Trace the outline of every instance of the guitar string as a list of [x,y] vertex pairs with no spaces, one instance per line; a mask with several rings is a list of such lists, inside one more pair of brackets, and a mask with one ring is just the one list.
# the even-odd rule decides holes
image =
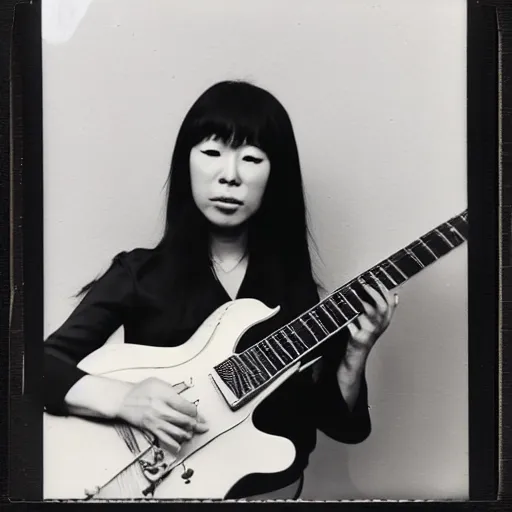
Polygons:
[[[369,274],[377,272],[379,269],[389,267],[394,263],[395,265],[406,260],[413,260],[412,256],[407,251],[411,251],[415,248],[426,245],[430,248],[428,244],[420,239],[436,234],[436,230],[443,229],[443,224],[437,228],[427,233],[390,257],[355,278],[333,292],[315,306],[312,311],[328,300],[333,301],[337,306],[341,306],[345,302],[351,303],[342,295],[352,289],[353,285],[362,281],[369,285],[370,279],[367,278]],[[454,223],[458,220],[466,223],[464,213],[446,222],[444,226],[450,229],[450,223]],[[284,326],[254,345],[256,346],[264,342],[269,342],[269,338],[283,330],[287,326]],[[467,239],[456,230],[457,236],[462,240],[458,240],[458,245],[448,247],[448,253]],[[306,313],[299,317],[307,324],[309,320],[313,326],[317,323],[311,318],[302,318]],[[308,330],[300,325],[295,327],[295,331],[301,333],[306,333]],[[347,319],[346,325],[337,326],[337,329],[332,334],[355,320],[355,318]],[[425,264],[418,271],[422,270],[443,256],[436,256],[435,260]],[[408,276],[402,268],[401,270],[406,278],[403,283],[415,274]],[[334,296],[336,294],[340,294],[342,299],[339,303]],[[399,285],[390,287],[383,285],[389,292]],[[254,372],[249,372],[250,375],[255,376]],[[398,258],[395,257],[402,252]],[[316,340],[317,342],[321,342],[323,340]],[[375,280],[372,276],[371,280]]]
[[[365,281],[363,278],[365,274],[369,274],[376,269],[385,266],[387,262],[395,255],[392,255],[381,263],[369,270],[365,272],[342,287],[334,292],[319,303],[319,304],[324,303],[327,299],[334,300],[333,294],[339,293],[343,298],[343,292],[361,280]],[[133,433],[130,428],[128,435],[124,429],[124,436],[122,432],[119,432],[130,450],[135,455],[138,451],[140,454],[140,449]],[[403,255],[394,260],[394,263],[398,263],[406,258],[410,260],[411,256],[407,252],[407,248],[412,249],[426,243],[419,239],[406,247]],[[133,468],[138,466],[135,461],[134,461],[118,475],[121,482],[124,482],[123,474]],[[244,363],[241,371],[253,377],[257,374],[250,370]],[[345,328],[357,318],[358,314],[355,318],[348,320],[346,324],[340,326],[330,335],[334,334],[341,329]],[[448,253],[466,240],[456,229],[457,234],[462,240],[457,245],[448,248]],[[307,331],[307,328],[300,326],[294,330],[301,333]],[[230,272],[240,264],[245,257],[244,254],[240,260]],[[425,238],[436,230],[432,230],[421,238]],[[396,287],[390,287],[384,286],[389,291]],[[335,301],[334,303],[339,306],[344,302],[339,302]],[[314,323],[313,319],[305,318],[305,323],[309,320]],[[316,336],[314,336],[316,342],[321,344],[322,340],[316,340]],[[154,446],[151,440],[147,439],[147,435],[146,438],[151,445]],[[425,267],[434,262],[432,261],[429,263],[425,264]],[[462,219],[465,223],[465,219],[461,217],[456,217]],[[265,338],[265,339],[258,343],[269,340]],[[411,276],[407,276],[406,280],[410,278]],[[435,261],[442,256],[438,256]],[[284,328],[283,326],[277,333]],[[254,389],[257,389],[262,386],[259,386]],[[259,358],[255,360],[259,362]],[[261,371],[257,373],[261,375]],[[225,273],[224,269],[222,269]]]
[[[353,285],[362,281],[368,284],[368,279],[364,278],[369,274],[375,272],[382,267],[390,266],[392,258],[398,254],[402,253],[399,257],[393,260],[396,265],[405,260],[413,260],[412,256],[407,251],[425,244],[428,246],[425,242],[420,239],[417,239],[401,251],[399,251],[371,269],[363,273],[359,276],[350,281],[342,287],[338,289],[317,304],[312,310],[313,313],[316,308],[328,300],[334,301],[336,305],[340,306],[348,300],[342,295],[350,290]],[[353,318],[349,319],[348,318],[346,323],[339,326],[331,333],[327,334],[323,339],[318,339],[313,333],[313,337],[315,340],[315,344],[313,347],[309,347],[305,352],[314,347],[322,343],[329,335],[333,335],[340,330],[345,328],[357,318],[361,312]],[[265,342],[271,346],[270,338],[275,335],[276,336],[286,327],[284,326],[264,339],[255,344],[252,348],[258,346],[265,356],[265,351],[259,346]],[[262,376],[262,372],[255,373],[241,360],[242,368],[242,374],[244,373],[254,378],[258,375]],[[456,230],[457,235],[460,240],[457,240],[458,244],[447,248],[449,250],[444,254],[446,254],[460,245],[467,239]],[[312,334],[307,327],[303,327],[300,325],[294,328],[295,332],[300,334],[307,333]],[[264,385],[276,375],[272,376],[262,384],[255,386],[249,382],[249,392],[256,390]],[[422,270],[435,261],[439,260],[443,255],[437,256],[435,260],[425,263],[423,267],[419,268],[416,273]],[[317,322],[312,318],[305,317],[305,319],[300,316],[299,318],[303,320],[306,324],[309,320],[314,327]],[[261,358],[254,355],[253,358],[264,367],[267,367],[261,360]],[[338,302],[334,296],[337,292],[344,300]],[[402,270],[406,279],[402,282],[404,282],[414,276],[415,274],[409,276]],[[432,230],[421,238],[426,238],[429,234],[435,234],[435,230]],[[400,285],[390,287],[383,285],[389,291],[390,291]],[[281,369],[277,368],[278,373],[291,364],[287,363]],[[464,222],[467,222],[461,217],[456,217]],[[446,222],[447,226],[450,222],[454,222],[453,220]],[[299,359],[303,354],[301,354],[295,359]],[[273,363],[269,359],[271,365],[275,367]],[[276,341],[280,342],[276,337]]]

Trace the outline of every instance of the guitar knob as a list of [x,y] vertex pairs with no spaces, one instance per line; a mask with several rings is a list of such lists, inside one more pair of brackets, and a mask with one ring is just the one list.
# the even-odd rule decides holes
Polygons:
[[194,473],[193,469],[189,468],[188,470],[187,468],[181,476],[181,478],[185,480],[189,480],[193,475]]

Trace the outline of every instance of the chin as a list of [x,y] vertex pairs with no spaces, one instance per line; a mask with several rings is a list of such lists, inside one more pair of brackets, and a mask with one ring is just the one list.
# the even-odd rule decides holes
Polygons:
[[210,221],[210,222],[214,228],[221,230],[235,230],[241,228],[246,224],[242,222],[214,222]]
[[224,230],[230,230],[244,227],[247,219],[235,215],[230,217],[230,216],[220,214],[216,213],[212,215],[207,215],[206,217],[209,222],[214,228]]

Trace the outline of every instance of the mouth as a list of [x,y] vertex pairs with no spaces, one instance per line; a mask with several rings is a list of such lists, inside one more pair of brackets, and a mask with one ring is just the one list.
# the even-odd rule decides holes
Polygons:
[[230,197],[216,197],[209,199],[213,202],[219,203],[225,205],[243,205],[243,202],[237,199]]

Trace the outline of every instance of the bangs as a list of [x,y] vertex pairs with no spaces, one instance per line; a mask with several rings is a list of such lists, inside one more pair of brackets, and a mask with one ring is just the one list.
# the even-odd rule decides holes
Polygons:
[[215,109],[198,117],[193,124],[190,135],[191,137],[191,145],[195,145],[206,139],[212,138],[219,140],[235,149],[245,144],[257,147],[268,154],[271,151],[270,142],[273,138],[271,133],[269,120],[261,113],[246,109]]

